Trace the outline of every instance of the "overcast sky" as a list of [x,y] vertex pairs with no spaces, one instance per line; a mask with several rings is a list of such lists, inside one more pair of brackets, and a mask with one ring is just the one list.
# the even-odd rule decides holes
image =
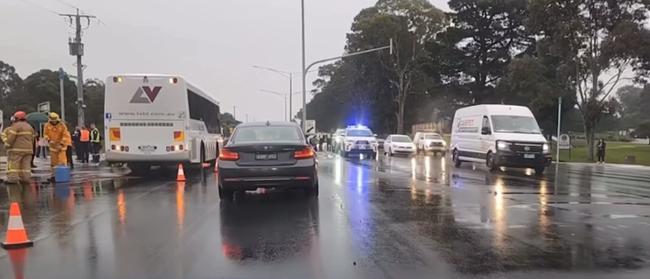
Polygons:
[[[165,73],[181,75],[220,101],[222,112],[232,112],[233,106],[237,106],[237,118],[243,120],[248,112],[250,120],[283,120],[284,105],[281,97],[259,92],[259,89],[288,92],[288,80],[274,73],[254,69],[252,65],[257,65],[299,72],[301,65],[300,40],[300,0],[87,0],[0,0],[0,25],[2,29],[0,44],[0,59],[14,66],[22,78],[38,70],[64,68],[67,72],[76,73],[74,57],[68,55],[68,38],[74,35],[73,30],[64,19],[53,12],[73,13],[72,5],[98,17],[102,22],[93,21],[83,35],[85,46],[85,78],[104,78],[113,73]],[[305,0],[306,14],[307,62],[341,54],[354,16],[362,9],[374,5],[375,0]],[[433,5],[448,11],[447,0],[431,0]],[[294,81],[294,90],[299,90],[301,84],[299,74]],[[294,103],[294,114],[300,106],[298,95]]]

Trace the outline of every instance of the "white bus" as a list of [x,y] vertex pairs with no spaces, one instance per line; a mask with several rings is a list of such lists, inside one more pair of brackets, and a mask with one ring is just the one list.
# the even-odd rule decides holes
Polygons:
[[221,132],[219,103],[211,97],[179,76],[152,74],[109,75],[105,85],[105,143],[106,160],[110,163],[127,163],[134,172],[145,172],[153,165],[171,165],[181,163],[207,163],[214,164],[218,156],[219,145],[222,141]]

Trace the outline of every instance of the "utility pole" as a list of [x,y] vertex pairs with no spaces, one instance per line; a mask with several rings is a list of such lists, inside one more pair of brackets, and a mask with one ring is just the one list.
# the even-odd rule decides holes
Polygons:
[[77,76],[77,99],[76,103],[78,108],[77,125],[80,126],[84,125],[85,123],[84,111],[85,107],[83,95],[83,70],[82,57],[84,53],[84,46],[81,40],[82,30],[81,23],[81,19],[84,18],[87,20],[87,24],[90,25],[90,19],[96,17],[91,15],[84,15],[79,13],[79,9],[77,9],[76,14],[60,14],[60,16],[68,17],[69,21],[72,22],[73,17],[75,20],[75,36],[74,40],[69,41],[69,51],[71,56],[76,56]]
[[60,104],[61,110],[60,108],[61,118],[64,123],[65,121],[65,111],[64,92],[64,81],[66,74],[62,68],[59,68],[59,76],[60,96]]
[[236,120],[236,106],[233,106],[233,119]]

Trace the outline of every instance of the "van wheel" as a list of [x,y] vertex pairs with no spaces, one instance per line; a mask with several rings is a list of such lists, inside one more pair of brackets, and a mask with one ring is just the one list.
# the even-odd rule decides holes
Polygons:
[[452,161],[454,162],[454,166],[456,167],[460,167],[462,162],[459,158],[459,155],[457,150],[453,150],[452,155]]
[[535,170],[536,175],[542,175],[544,173],[545,169],[545,167],[543,166],[539,166],[534,168]]
[[498,167],[495,162],[494,156],[492,152],[489,152],[486,157],[486,164],[487,168],[491,171],[495,171],[499,168]]

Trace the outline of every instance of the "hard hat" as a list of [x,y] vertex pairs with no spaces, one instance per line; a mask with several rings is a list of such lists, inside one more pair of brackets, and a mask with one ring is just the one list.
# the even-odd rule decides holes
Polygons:
[[23,111],[16,111],[13,116],[15,119],[16,120],[25,120],[26,118],[26,113]]
[[58,114],[53,112],[51,112],[48,117],[50,121],[60,121],[60,118]]

